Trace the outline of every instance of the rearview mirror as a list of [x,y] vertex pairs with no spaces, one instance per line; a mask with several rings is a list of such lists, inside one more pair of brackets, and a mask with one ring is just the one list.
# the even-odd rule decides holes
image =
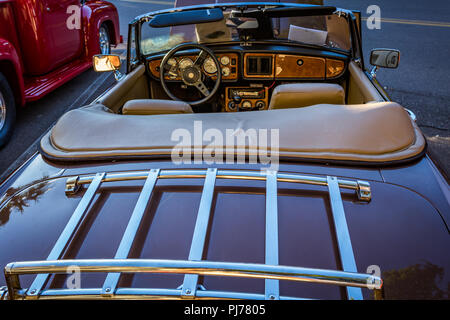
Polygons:
[[97,72],[107,72],[119,70],[121,66],[121,62],[120,57],[119,55],[94,55],[93,58],[93,62],[94,70]]
[[399,64],[400,56],[400,52],[399,50],[391,49],[373,49],[371,52],[370,59],[370,63],[375,66],[377,67],[388,68],[397,68]]
[[257,19],[253,18],[229,17],[226,21],[226,26],[228,27],[232,27],[243,30],[250,29],[257,29],[259,26]]

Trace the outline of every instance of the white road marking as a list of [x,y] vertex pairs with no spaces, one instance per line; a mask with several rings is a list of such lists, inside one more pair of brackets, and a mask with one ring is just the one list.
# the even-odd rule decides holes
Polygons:
[[[431,21],[411,20],[404,19],[388,18],[381,18],[381,22],[388,23],[406,24],[413,25],[427,26],[442,27],[450,27],[450,22],[439,22]],[[363,17],[362,20],[365,21],[367,20],[367,17]]]

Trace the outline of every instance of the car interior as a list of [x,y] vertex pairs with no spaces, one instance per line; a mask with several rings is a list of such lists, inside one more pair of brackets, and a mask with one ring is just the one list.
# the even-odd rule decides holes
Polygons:
[[[156,15],[147,26],[145,22],[140,29],[139,49],[145,56],[145,65],[137,64],[137,68],[98,101],[116,113],[128,112],[137,115],[161,114],[166,103],[156,106],[154,100],[172,100],[187,102],[195,113],[216,112],[238,112],[305,107],[317,104],[359,104],[384,100],[360,69],[350,58],[351,39],[347,20],[332,13],[336,8],[322,8],[324,15],[290,16],[294,8],[281,8],[285,11],[268,14],[250,10],[246,13],[229,10],[223,12],[219,9],[208,10],[208,15],[201,10]],[[179,104],[179,111],[172,102],[166,113],[186,113],[188,109],[183,103]],[[245,43],[246,39],[252,39],[251,45]],[[283,18],[269,18],[275,16],[287,16]],[[197,21],[188,25],[187,21]]]
[[[145,63],[138,63],[108,91],[95,100],[92,105],[70,112],[62,117],[53,129],[40,143],[44,154],[53,159],[95,159],[128,158],[147,156],[169,156],[176,143],[169,134],[184,124],[192,132],[193,121],[202,121],[205,128],[245,130],[253,128],[278,128],[280,132],[279,155],[287,159],[307,159],[369,163],[390,163],[418,157],[425,149],[425,140],[406,110],[395,103],[386,101],[346,50],[326,49],[322,46],[293,45],[292,39],[300,34],[304,38],[306,33],[310,42],[336,44],[335,27],[326,32],[289,26],[289,43],[261,41],[254,41],[251,46],[236,42],[203,42],[205,38],[229,37],[221,11],[217,23],[206,24],[209,28],[194,26],[187,37],[194,37],[197,41],[175,44],[170,42],[178,37],[177,27],[171,27],[166,50],[145,55]],[[247,17],[234,23],[247,25],[240,32],[239,37],[244,40],[248,32],[253,32],[252,38],[257,38],[264,30],[256,28]],[[159,27],[166,26],[174,17],[161,15],[150,21],[150,26]],[[247,145],[237,146],[246,154],[253,146],[250,140]],[[73,123],[78,123],[85,128],[80,132],[73,134]],[[201,152],[208,146],[205,144],[192,152]],[[106,143],[103,138],[106,131],[111,138]],[[140,44],[152,49],[156,43]]]
[[[243,80],[230,80],[229,77],[239,77],[237,71],[229,76],[224,77],[220,92],[214,100],[201,106],[195,107],[195,112],[235,112],[304,107],[322,103],[339,104],[360,104],[385,101],[382,97],[355,63],[336,60],[330,61],[340,66],[329,66],[328,79],[325,75],[325,63],[331,64],[329,60],[322,58],[319,63],[323,68],[313,77],[308,75],[304,77],[296,75],[292,77],[289,63],[279,61],[280,57],[292,61],[294,69],[298,62],[308,57],[301,55],[278,55],[270,58],[276,61],[274,69],[279,70],[277,76],[272,75],[262,78],[247,75]],[[129,110],[136,102],[137,108],[133,114],[139,114],[150,115],[155,109],[155,114],[168,113],[187,113],[185,103],[180,103],[180,112],[176,110],[175,103],[166,104],[171,100],[166,94],[160,84],[158,71],[161,59],[150,60],[146,66],[139,66],[118,83],[109,91],[96,101],[116,113],[121,113],[124,109]],[[188,100],[189,94],[187,88],[182,88],[182,80],[169,83],[180,96],[179,100],[183,98]],[[230,107],[230,103],[235,100],[239,101],[238,106]],[[258,57],[263,53],[255,53],[246,57],[247,59],[253,56]],[[161,106],[155,108],[155,100],[160,100]],[[313,69],[304,73],[314,73]],[[286,65],[283,72],[282,62]],[[315,68],[315,62],[310,67]],[[168,105],[167,112],[163,112]],[[147,102],[148,108],[144,107]],[[192,90],[191,95],[196,92]],[[315,78],[312,82],[310,78]],[[287,74],[286,78],[283,73]]]
[[[275,81],[273,88],[264,87],[265,80],[252,80],[245,86],[239,82],[224,82],[214,101],[202,105],[192,106],[186,101],[175,101],[168,98],[157,79],[150,74],[152,59],[146,64],[137,67],[91,105],[68,113],[61,118],[53,129],[41,141],[42,153],[54,160],[127,159],[145,157],[168,157],[176,143],[171,140],[171,132],[185,125],[187,130],[193,131],[193,122],[199,120],[203,122],[204,130],[215,128],[224,132],[228,128],[247,130],[251,128],[280,128],[279,158],[290,159],[308,159],[334,161],[349,161],[362,164],[398,162],[418,156],[424,151],[425,141],[417,126],[402,106],[392,102],[386,102],[354,62],[346,63],[338,77],[332,81],[302,81],[302,79],[286,81]],[[252,94],[239,100],[241,104],[247,100],[252,104],[251,111],[238,109],[230,110],[225,102],[233,100],[227,94],[240,94]],[[262,92],[267,105],[261,109],[254,110]],[[211,112],[212,104],[221,104],[220,111]],[[243,153],[248,152],[249,145],[238,146]],[[205,144],[203,150],[191,150],[194,154],[205,150]],[[109,138],[105,141],[105,132]]]

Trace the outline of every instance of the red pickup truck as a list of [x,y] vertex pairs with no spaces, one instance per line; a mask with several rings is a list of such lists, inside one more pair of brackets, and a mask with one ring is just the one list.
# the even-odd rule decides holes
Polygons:
[[107,1],[86,0],[0,0],[0,147],[6,143],[12,132],[15,120],[16,108],[23,106],[28,102],[37,100],[92,66],[92,55],[100,53],[109,53],[111,46],[115,46],[121,42],[118,14],[115,6]]

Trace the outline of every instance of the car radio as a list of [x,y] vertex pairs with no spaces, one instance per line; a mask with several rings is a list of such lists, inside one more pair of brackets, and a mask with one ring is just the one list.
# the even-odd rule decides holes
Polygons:
[[268,108],[268,87],[231,87],[226,89],[226,111],[231,112],[239,111],[258,110],[264,110]]

